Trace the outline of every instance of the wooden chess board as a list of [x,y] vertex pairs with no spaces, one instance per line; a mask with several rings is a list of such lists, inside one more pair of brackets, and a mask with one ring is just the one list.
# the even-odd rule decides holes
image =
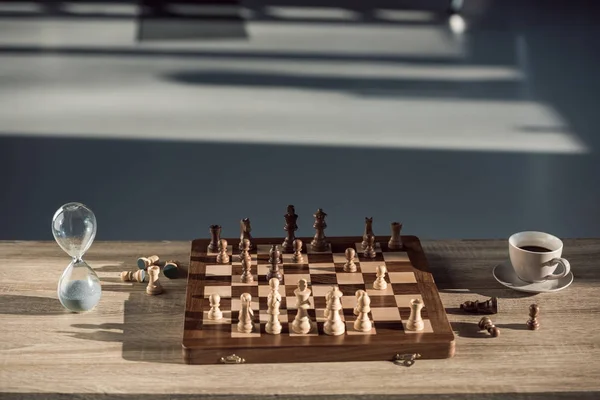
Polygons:
[[[329,249],[323,252],[316,252],[310,249],[311,238],[299,238],[305,243],[303,263],[292,263],[292,254],[283,254],[283,281],[279,288],[282,298],[279,318],[283,328],[279,335],[266,334],[265,329],[267,318],[267,297],[270,290],[267,280],[269,251],[272,244],[281,245],[282,239],[253,239],[256,248],[251,251],[254,283],[240,283],[242,269],[238,249],[239,239],[227,239],[230,262],[226,264],[216,264],[216,253],[207,252],[209,239],[197,239],[192,242],[187,287],[183,342],[183,353],[185,361],[190,364],[213,364],[232,360],[234,354],[248,363],[274,363],[391,360],[398,354],[418,354],[424,359],[447,358],[454,356],[454,336],[420,242],[416,236],[402,236],[404,250],[388,250],[386,238],[377,238],[375,259],[364,257],[361,247],[362,237],[328,237]],[[346,324],[346,332],[339,336],[326,335],[323,331],[326,292],[336,284],[343,294],[341,314]],[[311,290],[309,315],[313,326],[309,334],[301,335],[291,331],[291,324],[297,312],[294,292],[300,279],[306,279]],[[370,318],[373,322],[373,329],[367,333],[353,330],[354,310],[356,303],[355,291],[366,290],[371,300]],[[241,293],[251,293],[254,313],[254,327],[252,333],[239,333],[237,327]],[[409,300],[419,298],[424,302],[422,314],[426,327],[421,331],[411,331],[404,329],[410,313]],[[208,320],[207,315],[210,308],[208,296],[217,292],[221,297],[220,309],[223,313],[222,320]],[[343,272],[345,250],[351,246],[357,250],[357,272]],[[376,278],[376,266],[384,264],[387,268],[387,290],[373,290],[373,283]]]

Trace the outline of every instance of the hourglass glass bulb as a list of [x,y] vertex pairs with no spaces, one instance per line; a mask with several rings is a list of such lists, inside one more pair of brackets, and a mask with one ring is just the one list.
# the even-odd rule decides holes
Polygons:
[[83,255],[90,247],[95,237],[97,228],[95,215],[89,208],[80,203],[73,202],[65,204],[58,209],[55,214],[52,221],[52,229],[53,235],[57,243],[67,254],[76,259],[80,259]]
[[58,297],[62,305],[69,310],[73,312],[83,312],[91,310],[99,303],[101,296],[101,284],[97,275],[93,269],[84,261],[80,259],[74,259],[65,270],[60,279],[58,285]]

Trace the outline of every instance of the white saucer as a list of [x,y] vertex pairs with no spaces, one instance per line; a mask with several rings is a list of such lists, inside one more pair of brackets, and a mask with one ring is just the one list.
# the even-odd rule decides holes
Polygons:
[[509,259],[504,262],[495,266],[493,272],[494,277],[498,282],[506,287],[519,291],[531,293],[539,293],[556,292],[565,289],[573,282],[574,277],[571,271],[564,277],[559,279],[536,283],[530,283],[522,281],[516,274]]

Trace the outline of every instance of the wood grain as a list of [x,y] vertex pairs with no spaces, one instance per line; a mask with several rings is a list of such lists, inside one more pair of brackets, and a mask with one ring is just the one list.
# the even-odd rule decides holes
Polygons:
[[[385,395],[418,396],[423,400],[435,393],[447,398],[489,399],[596,398],[600,396],[600,330],[597,323],[600,312],[600,276],[597,263],[600,255],[600,239],[565,240],[564,256],[571,262],[575,280],[571,288],[552,294],[528,295],[509,290],[496,283],[491,274],[493,266],[509,257],[504,240],[422,241],[423,246],[456,338],[456,356],[445,360],[418,360],[410,369],[387,362],[235,365],[187,365],[183,363],[180,344],[185,302],[185,279],[161,279],[166,292],[157,296],[145,295],[145,284],[120,281],[120,271],[135,270],[138,257],[156,253],[163,259],[177,259],[187,268],[190,242],[96,242],[85,258],[100,276],[104,291],[99,307],[89,314],[71,314],[63,310],[56,296],[56,283],[69,260],[54,242],[0,242],[0,323],[2,335],[0,346],[0,398],[19,398],[18,393],[44,393],[36,398],[52,398],[51,393],[76,394],[78,398],[98,398],[104,396],[145,394],[144,398],[188,398],[185,394],[224,395],[277,395],[281,398],[297,398],[301,395],[337,395],[337,399],[363,395],[375,399]],[[499,297],[499,313],[493,316],[494,324],[502,330],[502,335],[496,339],[476,327],[481,316],[461,313],[458,305],[467,300],[483,300],[492,296]],[[540,306],[540,330],[527,330],[528,308],[533,302]],[[330,375],[335,370],[336,384],[322,378]]]

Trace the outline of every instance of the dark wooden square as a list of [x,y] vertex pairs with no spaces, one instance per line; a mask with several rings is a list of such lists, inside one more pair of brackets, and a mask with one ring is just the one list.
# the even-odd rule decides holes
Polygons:
[[[410,307],[398,307],[401,317],[404,320],[408,320],[410,313],[411,312]],[[424,319],[428,319],[429,317],[426,307],[421,308],[421,317]]]
[[370,296],[371,302],[371,308],[384,307],[396,307],[397,305],[395,298],[393,295],[376,295],[378,296],[372,295],[374,296]]
[[357,251],[357,258],[359,262],[383,262],[384,260],[383,255],[381,252],[377,252],[375,257],[373,258],[364,256],[362,249],[361,251]]
[[231,286],[232,280],[232,276],[205,276],[204,281],[205,282],[203,282],[205,286]]
[[339,290],[343,293],[344,296],[354,296],[356,295],[356,291],[361,290],[366,290],[366,285],[364,284],[360,284],[356,283],[358,284],[342,284],[338,285]]
[[252,300],[256,300],[254,299],[258,297],[258,286],[232,286],[231,288],[232,298],[237,298],[238,300],[243,293],[248,293],[252,296]]
[[311,283],[314,285],[333,285],[337,284],[337,279],[335,274],[315,274],[311,275]]
[[[344,267],[345,263],[335,263],[334,265],[336,274],[337,273],[342,273],[346,272],[344,269]],[[362,273],[360,266],[360,264],[357,259],[355,262],[356,270],[357,271],[353,273]]]
[[412,294],[420,294],[419,288],[417,283],[393,283],[392,285],[394,295]]
[[283,265],[283,269],[285,273],[294,274],[308,274],[309,272],[309,264],[297,264],[287,263]]
[[413,272],[415,271],[410,262],[404,261],[387,261],[385,264],[388,272]]
[[315,254],[308,254],[308,260],[310,264],[321,263],[333,263],[333,254],[329,253],[319,253]]

